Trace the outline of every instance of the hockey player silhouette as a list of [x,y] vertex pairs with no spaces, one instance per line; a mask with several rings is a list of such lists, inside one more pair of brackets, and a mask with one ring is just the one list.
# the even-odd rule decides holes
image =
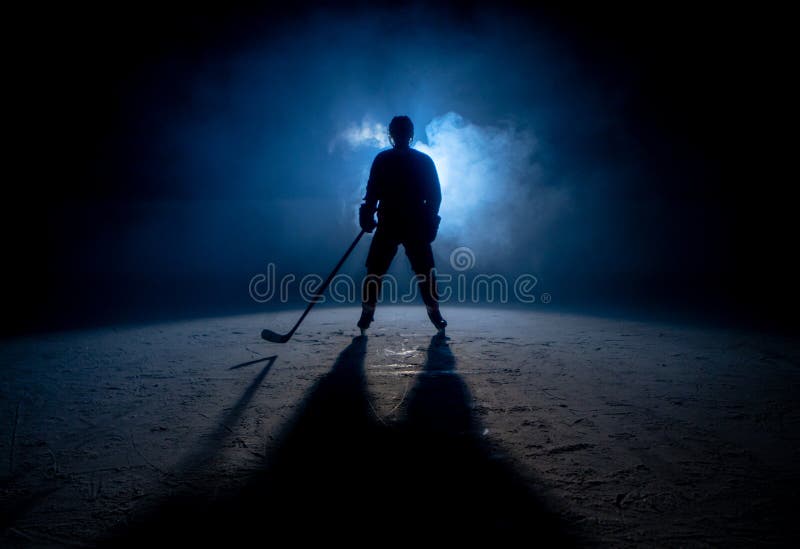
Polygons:
[[[362,290],[362,312],[358,324],[363,334],[372,322],[380,290],[381,278],[387,271],[401,243],[418,279],[419,288],[430,319],[439,332],[443,332],[447,324],[440,314],[431,245],[437,235],[440,219],[438,214],[441,202],[441,189],[434,161],[425,154],[410,147],[414,132],[413,122],[406,116],[395,116],[388,127],[392,148],[381,152],[375,157],[371,169],[364,201],[359,210],[359,224],[366,233],[375,230],[366,262],[367,271]],[[374,218],[377,210],[377,224]]]

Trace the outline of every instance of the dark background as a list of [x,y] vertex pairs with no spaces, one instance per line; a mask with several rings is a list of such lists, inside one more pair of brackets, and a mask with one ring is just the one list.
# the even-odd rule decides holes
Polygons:
[[[374,149],[330,150],[331,140],[347,125],[368,117],[386,124],[393,114],[410,113],[420,134],[429,121],[452,110],[478,126],[507,123],[537,136],[538,190],[565,192],[569,204],[536,232],[522,217],[512,219],[515,232],[501,252],[474,244],[483,271],[510,274],[533,271],[557,308],[786,329],[796,327],[794,202],[790,199],[789,145],[782,137],[788,124],[789,32],[786,13],[689,5],[524,7],[510,3],[409,4],[339,3],[276,7],[230,2],[216,6],[119,3],[107,7],[39,6],[10,13],[6,19],[7,158],[2,217],[4,334],[264,309],[247,296],[248,280],[273,260],[281,272],[328,272],[357,231],[354,211]],[[452,246],[473,244],[469,238],[450,235],[437,242],[437,259],[443,267]],[[367,246],[361,246],[345,271],[359,275]],[[479,230],[491,233],[493,218],[487,215],[471,221]]]

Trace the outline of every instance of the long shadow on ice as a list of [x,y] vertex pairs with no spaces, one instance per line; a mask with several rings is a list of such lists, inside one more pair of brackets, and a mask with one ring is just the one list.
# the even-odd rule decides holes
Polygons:
[[357,337],[340,353],[330,372],[314,385],[283,432],[263,471],[249,479],[244,488],[215,499],[177,496],[130,525],[112,533],[112,544],[181,543],[271,542],[288,536],[295,542],[340,539],[351,543],[376,542],[474,541],[478,539],[529,545],[571,545],[575,538],[563,529],[561,519],[529,488],[529,484],[481,436],[481,427],[472,413],[470,393],[456,370],[456,361],[446,341],[435,336],[428,347],[426,363],[408,397],[405,419],[387,426],[377,419],[369,405],[364,366],[367,337]]

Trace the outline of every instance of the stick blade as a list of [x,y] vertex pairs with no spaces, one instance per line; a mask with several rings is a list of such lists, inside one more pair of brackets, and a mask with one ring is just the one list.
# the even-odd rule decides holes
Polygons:
[[264,340],[275,343],[285,343],[289,340],[290,336],[289,334],[282,335],[277,333],[270,330],[265,329],[261,331],[261,336]]

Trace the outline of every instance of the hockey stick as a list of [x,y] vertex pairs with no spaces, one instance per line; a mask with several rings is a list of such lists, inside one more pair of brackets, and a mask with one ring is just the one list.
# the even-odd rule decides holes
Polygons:
[[363,229],[355,239],[337,264],[322,285],[318,288],[304,312],[292,329],[287,333],[282,335],[267,329],[262,330],[261,336],[264,340],[275,343],[285,343],[289,341],[297,329],[321,296],[325,291],[340,268],[352,251],[356,246],[364,234]]

